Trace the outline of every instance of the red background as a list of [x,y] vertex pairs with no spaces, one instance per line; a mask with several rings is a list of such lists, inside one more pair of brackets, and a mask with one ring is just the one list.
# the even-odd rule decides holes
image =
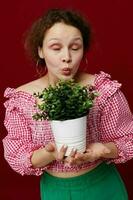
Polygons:
[[[0,106],[1,127],[0,132],[1,139],[7,134],[3,126],[4,112],[3,101],[4,103],[3,94],[6,87],[17,87],[20,85],[36,78],[36,75],[34,65],[29,62],[24,53],[22,36],[26,29],[31,25],[32,21],[42,14],[48,8],[59,7],[80,9],[88,18],[93,26],[94,37],[94,41],[92,49],[88,56],[89,63],[88,64],[88,72],[93,73],[98,72],[101,70],[111,74],[113,79],[116,79],[123,84],[122,90],[129,102],[131,110],[133,111],[133,89],[132,91],[133,83],[133,61],[132,57],[133,37],[133,28],[132,24],[133,14],[132,10],[133,4],[132,0],[90,0],[86,1],[76,0],[71,1],[69,0],[51,0],[47,1],[43,0],[28,0],[18,1],[13,0],[9,1],[1,2],[0,11],[0,41],[0,57],[1,55],[0,64]],[[31,176],[25,176],[23,177],[12,170],[4,160],[3,155],[3,148],[1,143],[0,148],[0,200],[11,200],[26,199],[39,200],[39,177]],[[133,161],[129,161],[128,163],[116,165],[118,168],[126,184],[129,195],[129,200],[133,200],[133,194],[132,190],[133,180],[133,175],[132,171],[133,165]]]

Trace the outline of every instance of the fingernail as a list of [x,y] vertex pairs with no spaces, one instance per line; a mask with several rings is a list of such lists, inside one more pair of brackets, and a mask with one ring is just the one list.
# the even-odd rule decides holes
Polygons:
[[75,152],[78,150],[76,148],[72,148],[72,151]]
[[106,154],[110,153],[110,150],[106,150],[105,153],[108,153]]
[[63,148],[67,148],[68,147],[65,143],[63,146]]

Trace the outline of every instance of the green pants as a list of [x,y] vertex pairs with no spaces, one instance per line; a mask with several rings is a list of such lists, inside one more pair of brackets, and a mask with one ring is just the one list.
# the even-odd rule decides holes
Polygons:
[[127,192],[119,174],[114,165],[112,164],[107,165],[106,163],[101,164],[91,171],[87,173],[80,176],[69,178],[62,178],[54,177],[48,174],[49,173],[44,173],[41,178],[40,186],[41,192],[41,200],[128,200]]

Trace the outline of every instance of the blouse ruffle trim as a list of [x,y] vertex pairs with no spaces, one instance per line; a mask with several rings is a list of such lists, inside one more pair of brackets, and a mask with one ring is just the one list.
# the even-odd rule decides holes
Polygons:
[[122,85],[121,83],[120,83],[116,80],[111,80],[111,76],[108,74],[102,71],[98,74],[96,74],[95,83],[95,90],[98,91],[99,95],[98,99],[97,97],[98,104],[101,110],[105,106],[107,99],[111,97],[113,94],[117,92],[117,90],[119,90]]

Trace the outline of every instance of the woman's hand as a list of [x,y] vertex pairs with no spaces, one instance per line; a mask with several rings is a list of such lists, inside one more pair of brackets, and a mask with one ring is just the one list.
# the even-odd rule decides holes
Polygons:
[[55,144],[50,142],[51,143],[49,143],[45,146],[45,150],[48,152],[50,152],[53,157],[53,160],[63,161],[65,154],[67,150],[67,146],[65,145],[62,146],[59,152],[58,152]]
[[62,147],[59,152],[58,152],[54,143],[48,143],[44,148],[38,149],[33,152],[31,159],[32,166],[35,168],[39,167],[43,167],[47,165],[53,161],[56,160],[62,161],[66,152],[67,148],[66,146],[62,146]]
[[67,147],[63,145],[59,152],[57,151],[56,146],[54,143],[49,143],[49,144],[45,146],[46,151],[51,152],[52,156],[53,156],[53,160],[56,160],[63,161],[65,165],[79,165],[88,162],[92,162],[97,160],[101,158],[115,158],[118,156],[118,152],[117,148],[113,142],[105,143],[104,144],[102,143],[97,142],[88,145],[86,151],[83,153],[77,152],[77,150],[75,149],[72,150],[70,154],[70,155],[65,158],[64,157],[67,150]]
[[65,160],[65,163],[69,165],[77,164],[78,165],[88,162],[92,162],[101,158],[107,157],[108,154],[110,154],[111,150],[105,145],[101,143],[93,143],[91,144],[90,144],[87,148],[85,153],[80,153],[75,151],[77,150],[73,150],[70,154]]

